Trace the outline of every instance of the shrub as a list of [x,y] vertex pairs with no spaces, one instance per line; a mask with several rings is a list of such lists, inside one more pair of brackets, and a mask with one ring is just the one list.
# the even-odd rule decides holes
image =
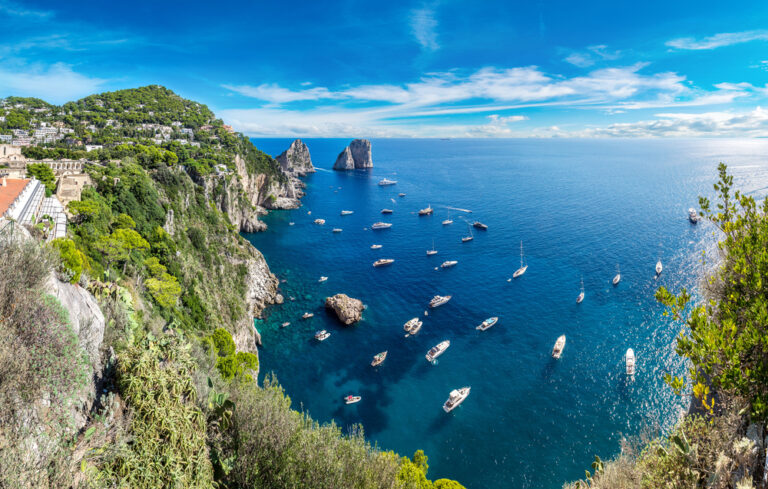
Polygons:
[[71,276],[69,281],[74,284],[79,282],[83,271],[90,269],[87,256],[80,250],[76,246],[73,240],[66,238],[58,238],[52,242],[53,248],[57,250],[60,256],[62,268]]

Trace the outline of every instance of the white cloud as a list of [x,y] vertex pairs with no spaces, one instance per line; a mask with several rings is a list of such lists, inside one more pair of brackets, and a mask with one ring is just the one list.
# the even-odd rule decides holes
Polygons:
[[748,31],[729,33],[720,33],[707,37],[699,39],[689,37],[674,39],[667,42],[666,45],[676,49],[693,50],[706,50],[758,40],[768,40],[768,31],[764,30],[753,30]]
[[0,0],[0,12],[4,13],[11,16],[20,17],[24,17],[30,19],[39,19],[41,20],[46,19],[52,16],[53,12],[49,11],[37,10],[25,7],[16,3],[3,0]]
[[10,66],[0,67],[0,96],[14,95],[38,97],[53,103],[62,103],[95,93],[107,81],[102,79],[89,77],[76,72],[68,65],[61,63],[57,63],[47,67],[40,65]]
[[438,25],[435,15],[434,8],[428,7],[424,7],[417,9],[410,10],[409,21],[412,35],[423,49],[429,51],[434,51],[440,48],[437,39],[437,34],[436,30]]
[[621,51],[610,51],[606,45],[594,45],[586,48],[586,51],[578,51],[572,53],[563,60],[578,67],[584,68],[589,67],[601,60],[615,60],[621,57]]
[[[328,98],[338,98],[326,88],[320,87],[297,90],[292,90],[281,87],[275,84],[262,84],[258,86],[238,85],[223,85],[223,87],[247,97],[254,98],[272,103],[280,104],[297,101],[316,100]],[[301,85],[305,86],[306,81]]]

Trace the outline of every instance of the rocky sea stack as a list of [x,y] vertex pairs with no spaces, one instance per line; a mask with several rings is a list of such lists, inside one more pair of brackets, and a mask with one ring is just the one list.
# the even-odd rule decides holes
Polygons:
[[309,150],[305,143],[299,139],[295,139],[288,148],[274,159],[280,164],[282,170],[288,173],[292,173],[298,176],[303,176],[308,173],[315,173]]
[[346,325],[350,325],[358,321],[362,318],[362,312],[364,308],[362,301],[350,297],[345,294],[337,294],[331,297],[327,297],[325,301],[325,307],[333,311],[339,320]]
[[371,146],[371,142],[366,139],[355,139],[340,153],[332,169],[342,171],[358,169],[366,169],[373,168]]

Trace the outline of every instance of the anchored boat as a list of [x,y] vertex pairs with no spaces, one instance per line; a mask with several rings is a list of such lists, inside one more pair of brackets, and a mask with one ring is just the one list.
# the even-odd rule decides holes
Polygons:
[[344,398],[345,402],[345,404],[353,404],[358,402],[361,400],[361,396],[357,396],[349,395]]
[[629,348],[626,353],[625,357],[626,369],[626,374],[630,376],[634,376],[635,372],[635,363],[636,361],[634,352],[632,348]]
[[390,180],[386,178],[384,178],[378,182],[378,185],[381,186],[395,185],[397,182],[396,180]]
[[320,330],[315,333],[314,337],[319,341],[323,341],[328,338],[331,334],[325,330]]
[[418,211],[418,215],[420,216],[429,215],[433,214],[433,208],[431,208],[431,205],[428,205],[428,207],[423,209],[421,209]]
[[374,244],[369,248],[374,249],[378,249],[382,248],[382,245],[378,244]]
[[326,221],[323,219],[315,219],[314,222],[315,224],[320,225],[324,225]]
[[325,276],[321,276],[319,280],[317,281],[319,282],[323,282],[327,281],[328,277]]
[[566,335],[562,335],[557,339],[552,352],[552,357],[556,359],[560,358],[563,352],[566,342]]
[[448,400],[443,404],[443,410],[448,413],[463,402],[467,398],[470,393],[470,387],[464,387],[459,389],[455,389],[450,392]]
[[445,261],[441,264],[441,268],[449,268],[454,266],[459,262],[455,260],[447,260],[449,261]]
[[513,274],[513,278],[517,278],[522,275],[526,272],[528,266],[524,264],[523,245],[521,240],[520,245],[520,268],[516,270]]
[[618,263],[617,265],[617,273],[614,277],[612,281],[612,283],[615,287],[620,282],[621,278],[620,269]]
[[341,214],[342,216],[346,215],[350,215],[354,213],[354,211],[348,210],[341,210]]
[[438,307],[448,302],[452,297],[453,296],[443,296],[435,295],[429,304],[429,307],[434,308]]
[[689,208],[688,213],[689,213],[688,218],[691,223],[696,224],[701,218],[697,213],[697,211],[693,208]]
[[392,214],[393,212],[393,210],[385,208],[381,210],[381,214]]
[[663,269],[662,263],[660,259],[659,259],[655,267],[656,275],[660,275],[662,273]]
[[314,314],[312,313],[306,312],[302,315],[302,319],[308,319],[314,316]]
[[375,355],[371,364],[371,366],[376,367],[382,364],[386,358],[388,353],[389,352],[385,351]]
[[373,263],[373,266],[376,267],[386,266],[391,264],[396,260],[392,259],[379,259]]
[[579,304],[584,300],[585,293],[584,290],[583,277],[581,280],[581,291],[576,300],[576,303]]
[[474,227],[481,230],[487,230],[488,228],[488,226],[479,221],[475,221],[473,224],[473,228]]
[[483,321],[480,325],[476,327],[477,330],[484,331],[490,328],[495,325],[498,321],[498,317],[492,317]]
[[421,329],[423,322],[417,317],[411,319],[404,324],[404,329],[407,333],[405,336],[407,337],[411,335],[414,335]]
[[432,362],[446,351],[450,345],[450,340],[444,340],[429,350],[425,357],[429,362]]
[[432,249],[428,250],[427,250],[426,254],[427,256],[431,256],[436,254],[439,252],[435,249],[434,240],[433,238],[433,245]]
[[391,223],[379,222],[375,222],[371,227],[373,230],[384,229],[390,228],[392,225]]
[[331,231],[334,233],[341,233],[342,231],[342,229],[340,228],[335,228]]

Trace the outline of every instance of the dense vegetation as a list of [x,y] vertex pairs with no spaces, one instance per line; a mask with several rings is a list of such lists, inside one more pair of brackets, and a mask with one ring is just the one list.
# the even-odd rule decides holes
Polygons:
[[[346,434],[333,424],[321,425],[291,407],[291,402],[273,378],[257,383],[258,357],[253,351],[239,351],[231,333],[252,318],[244,303],[249,263],[262,259],[212,201],[219,187],[207,188],[204,177],[216,163],[232,167],[237,154],[250,174],[278,172],[274,160],[256,149],[243,135],[230,134],[204,106],[184,100],[159,86],[92,96],[60,108],[45,105],[53,118],[78,127],[78,138],[106,137],[113,129],[88,133],[81,126],[98,122],[93,113],[126,123],[182,123],[195,127],[210,123],[215,139],[202,140],[200,147],[172,142],[155,143],[145,136],[95,152],[98,162],[86,166],[94,184],[68,206],[72,216],[67,236],[46,245],[1,241],[0,284],[0,487],[98,487],[143,488],[178,487],[205,488],[349,488],[462,489],[454,480],[428,481],[426,456],[418,451],[412,459],[383,451],[365,441],[361,426]],[[101,348],[104,367],[97,387],[65,315],[55,301],[43,294],[43,279],[53,269],[61,280],[86,288],[98,299],[106,320],[105,338]],[[31,457],[30,441],[39,433],[27,433],[29,414],[44,412],[60,424],[73,414],[67,401],[90,386],[96,396],[86,408],[87,420],[79,431],[51,428],[53,445],[42,458]],[[77,149],[52,146],[25,150],[36,157],[75,157]],[[58,402],[56,409],[41,411],[40,397]],[[26,110],[27,121],[41,118],[43,113]]]
[[713,186],[719,197],[714,207],[708,198],[700,198],[701,214],[720,231],[721,240],[717,245],[719,265],[701,284],[706,299],[700,304],[691,305],[691,296],[684,288],[676,295],[662,287],[656,293],[657,299],[667,307],[667,315],[684,326],[676,342],[676,352],[689,360],[688,379],[666,375],[666,381],[679,395],[688,390],[693,395],[692,412],[667,435],[649,442],[640,450],[625,449],[616,460],[604,464],[597,456],[592,466],[594,472],[570,487],[599,489],[618,488],[753,488],[753,476],[761,474],[765,451],[760,449],[762,428],[768,418],[768,198],[759,204],[752,197],[733,190],[733,177],[728,175],[726,165],[719,164],[719,181]]

